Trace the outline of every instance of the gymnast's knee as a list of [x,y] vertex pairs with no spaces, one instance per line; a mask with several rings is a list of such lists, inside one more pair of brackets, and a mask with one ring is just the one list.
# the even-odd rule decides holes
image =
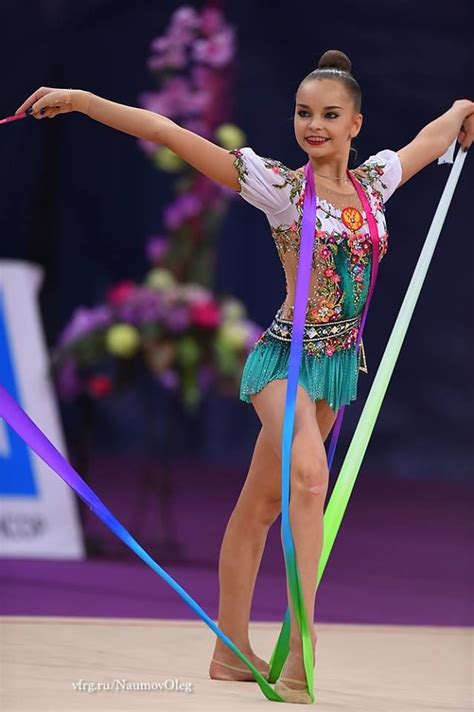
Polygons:
[[299,495],[308,496],[323,497],[327,494],[329,479],[329,473],[327,463],[323,460],[316,460],[311,462],[296,462],[292,465],[291,482],[292,491]]

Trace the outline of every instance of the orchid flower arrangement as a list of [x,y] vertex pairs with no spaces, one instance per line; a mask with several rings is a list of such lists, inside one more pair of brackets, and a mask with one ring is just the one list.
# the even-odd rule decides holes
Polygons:
[[[164,115],[196,133],[211,140],[229,150],[242,146],[246,137],[239,127],[229,121],[232,109],[233,68],[236,48],[235,31],[226,21],[221,11],[214,7],[205,7],[200,11],[185,5],[174,12],[164,34],[152,41],[148,67],[155,77],[161,89],[143,93],[139,98],[142,107]],[[176,175],[175,186],[176,197],[164,211],[163,226],[169,239],[169,250],[163,257],[163,267],[171,270],[179,281],[192,281],[211,288],[214,275],[215,242],[230,199],[235,198],[235,193],[204,176],[166,147],[140,139],[137,143],[159,169]]]
[[[234,194],[196,171],[166,147],[139,140],[139,146],[159,169],[176,175],[175,187],[176,197],[163,211],[163,233],[150,236],[146,249],[151,268],[142,283],[124,281],[110,288],[105,303],[91,308],[79,307],[63,331],[52,355],[52,367],[60,396],[69,400],[85,393],[94,398],[102,398],[130,383],[131,365],[143,361],[164,387],[180,395],[185,407],[192,409],[198,405],[204,393],[212,386],[228,394],[236,394],[245,358],[263,329],[248,319],[244,305],[231,295],[216,296],[213,292],[215,241],[228,204]],[[233,62],[235,54],[235,32],[218,9],[206,6],[200,11],[185,5],[174,12],[164,35],[153,40],[148,66],[159,82],[160,90],[143,94],[139,100],[143,107],[162,114],[231,150],[244,143],[245,137],[241,130],[229,121]]]

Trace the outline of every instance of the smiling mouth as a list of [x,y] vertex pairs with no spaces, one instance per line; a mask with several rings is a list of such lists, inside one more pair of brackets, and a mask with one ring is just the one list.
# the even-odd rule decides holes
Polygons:
[[327,141],[331,140],[327,138],[322,139],[318,139],[311,137],[306,137],[305,140],[306,141],[311,145],[324,145]]

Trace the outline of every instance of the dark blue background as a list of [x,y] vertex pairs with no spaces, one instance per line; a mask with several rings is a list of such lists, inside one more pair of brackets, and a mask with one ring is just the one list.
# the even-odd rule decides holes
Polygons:
[[[227,16],[237,29],[239,39],[235,121],[247,131],[248,145],[293,167],[306,159],[294,140],[292,122],[295,87],[326,49],[339,48],[348,54],[363,92],[364,127],[355,142],[359,163],[383,147],[396,150],[408,143],[424,125],[449,109],[454,99],[472,97],[474,82],[472,39],[473,3],[393,2],[341,0],[335,5],[299,1],[268,4],[234,0],[225,4]],[[162,209],[171,197],[168,177],[155,170],[130,136],[112,130],[81,115],[65,115],[50,121],[23,121],[0,127],[1,257],[32,260],[43,265],[46,276],[41,301],[48,341],[51,345],[77,305],[98,303],[111,283],[124,278],[139,279],[148,267],[143,248],[149,235],[160,230]],[[473,160],[470,150],[436,251],[368,449],[366,467],[405,478],[468,478],[472,470],[472,228]],[[121,103],[137,106],[140,92],[157,87],[146,66],[150,42],[163,31],[176,2],[113,1],[2,3],[2,23],[0,116],[10,115],[39,85],[82,88]],[[360,374],[358,400],[347,411],[339,455],[346,450],[402,301],[451,167],[434,162],[393,195],[388,205],[389,251],[383,262],[364,337],[370,374]],[[242,298],[254,320],[266,327],[284,296],[283,274],[264,215],[237,198],[232,204],[220,238],[216,288]],[[189,431],[184,448],[207,458],[248,463],[259,424],[251,405],[214,396],[206,403],[197,432],[188,421],[180,424]],[[95,445],[102,450],[140,451],[145,418],[140,390],[99,411]],[[66,411],[69,439],[76,436],[74,416]],[[156,392],[156,428],[162,428],[163,412]]]

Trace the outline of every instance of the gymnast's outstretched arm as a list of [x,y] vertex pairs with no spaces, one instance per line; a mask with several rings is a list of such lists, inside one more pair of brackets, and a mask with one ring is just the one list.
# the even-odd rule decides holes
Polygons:
[[165,116],[143,109],[117,103],[83,90],[40,87],[22,103],[15,113],[19,113],[30,109],[30,113],[36,118],[53,118],[59,114],[77,111],[112,128],[149,141],[166,146],[203,174],[219,183],[240,192],[237,169],[234,165],[235,157],[225,149],[191,131],[180,126]]

